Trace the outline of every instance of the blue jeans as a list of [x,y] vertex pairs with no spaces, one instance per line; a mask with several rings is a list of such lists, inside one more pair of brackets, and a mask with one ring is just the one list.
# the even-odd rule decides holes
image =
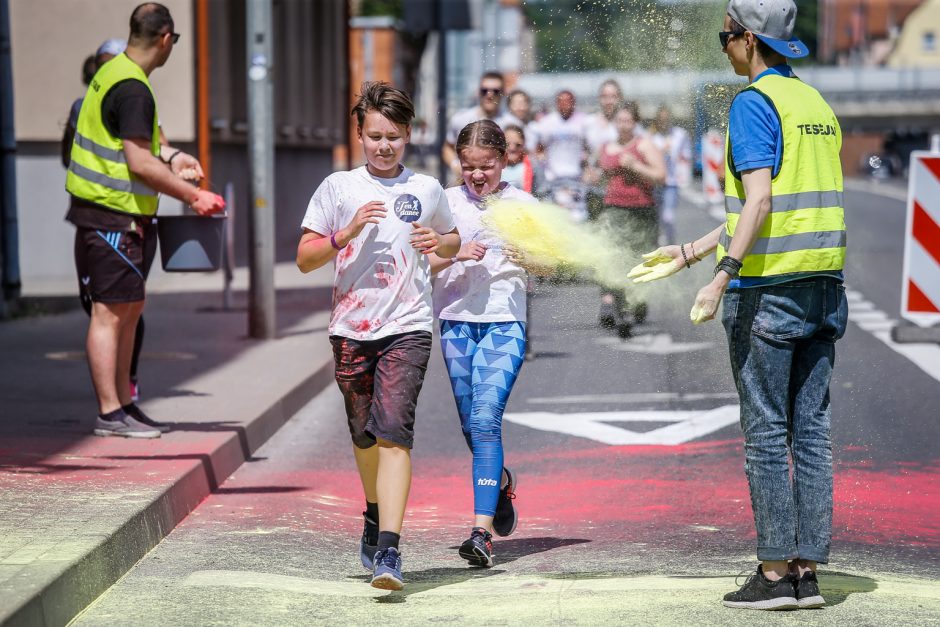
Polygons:
[[[845,334],[848,310],[843,284],[826,276],[770,286],[728,290],[724,297],[722,321],[727,333],[732,370],[741,403],[741,425],[745,439],[745,464],[757,534],[757,558],[763,561],[801,559],[827,564],[831,540],[833,485],[830,427],[831,422],[829,388],[835,357],[835,342]],[[788,452],[792,461],[792,480],[788,460]]]

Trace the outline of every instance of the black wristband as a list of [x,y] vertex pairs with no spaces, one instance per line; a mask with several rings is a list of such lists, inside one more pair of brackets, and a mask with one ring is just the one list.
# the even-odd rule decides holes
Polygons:
[[167,159],[166,163],[171,166],[172,162],[173,159],[177,156],[182,153],[182,150],[177,150]]
[[742,262],[730,256],[725,255],[716,266],[714,273],[716,276],[719,271],[724,271],[733,279],[737,279],[743,266]]

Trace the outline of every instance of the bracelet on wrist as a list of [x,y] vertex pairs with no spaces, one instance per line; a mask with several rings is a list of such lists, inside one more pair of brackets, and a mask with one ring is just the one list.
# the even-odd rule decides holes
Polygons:
[[690,246],[692,257],[697,261],[701,261],[701,258],[698,257],[695,252],[694,247],[694,242],[690,242]]
[[181,151],[183,150],[176,150],[166,161],[167,165],[171,166],[172,164],[173,159],[183,152]]
[[330,236],[330,241],[333,248],[338,251],[342,250],[346,245],[341,246],[337,243],[335,238],[336,232],[332,232]]
[[716,276],[719,271],[724,271],[733,279],[737,279],[743,266],[742,262],[728,255],[725,255],[716,266],[714,273]]
[[684,249],[684,244],[680,244],[680,250],[684,263],[685,267],[690,269],[691,267],[688,258]]

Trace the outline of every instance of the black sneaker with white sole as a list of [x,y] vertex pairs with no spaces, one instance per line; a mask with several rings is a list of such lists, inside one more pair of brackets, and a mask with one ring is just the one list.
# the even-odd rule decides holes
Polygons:
[[796,597],[798,604],[801,609],[812,609],[822,607],[826,602],[820,592],[816,573],[812,571],[807,571],[796,581]]
[[739,590],[726,594],[723,599],[723,605],[733,608],[764,610],[794,610],[800,607],[796,597],[795,580],[793,576],[789,574],[777,581],[772,581],[766,578],[762,570],[762,566],[758,566],[757,572],[749,576],[745,583]]
[[493,523],[493,528],[496,535],[503,537],[511,535],[515,530],[518,520],[517,513],[512,502],[516,498],[515,491],[517,484],[517,477],[507,468],[503,468],[507,478],[507,484],[502,487],[500,491]]
[[469,562],[471,566],[490,567],[494,565],[494,561],[492,539],[492,534],[480,527],[474,527],[470,537],[461,544],[458,551],[460,556]]

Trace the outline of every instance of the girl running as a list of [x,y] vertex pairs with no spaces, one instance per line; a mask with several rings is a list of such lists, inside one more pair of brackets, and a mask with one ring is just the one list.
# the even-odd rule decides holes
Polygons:
[[436,315],[441,319],[441,343],[456,402],[464,436],[473,454],[474,520],[470,536],[459,548],[459,554],[472,565],[487,567],[494,565],[492,534],[508,537],[516,528],[517,516],[513,504],[517,479],[504,465],[501,431],[502,415],[524,359],[526,342],[526,272],[519,252],[504,244],[488,230],[482,220],[490,200],[507,199],[535,202],[532,196],[500,180],[507,161],[506,136],[493,121],[481,120],[465,126],[457,137],[456,150],[460,162],[464,184],[445,191],[459,232],[466,234],[466,242],[453,258],[430,255],[432,272],[436,273],[433,284],[433,299]]

